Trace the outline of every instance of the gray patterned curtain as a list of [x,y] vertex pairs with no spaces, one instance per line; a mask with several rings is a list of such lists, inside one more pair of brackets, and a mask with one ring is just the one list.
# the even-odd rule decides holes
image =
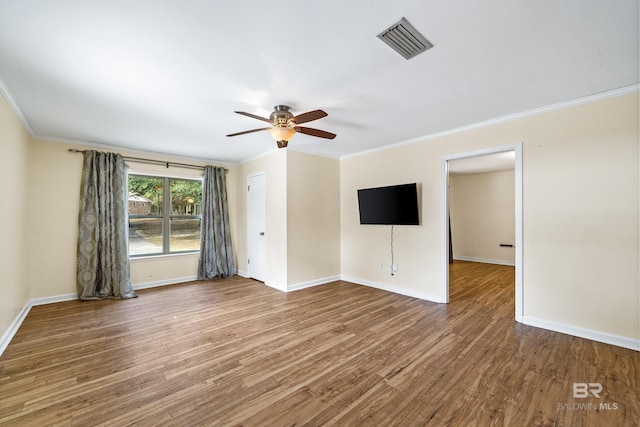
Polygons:
[[114,153],[103,153],[90,150],[84,152],[84,160],[81,183],[77,256],[77,290],[80,300],[113,299],[120,299],[137,297],[131,286],[128,254],[127,235],[127,192],[128,186],[124,161],[121,155]]
[[236,274],[231,239],[227,199],[226,180],[226,171],[223,167],[205,166],[204,171],[202,202],[202,215],[201,246],[197,280],[209,280],[222,277],[228,278]]

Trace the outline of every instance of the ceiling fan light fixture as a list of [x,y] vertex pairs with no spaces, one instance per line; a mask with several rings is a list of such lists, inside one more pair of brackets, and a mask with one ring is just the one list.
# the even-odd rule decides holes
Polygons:
[[297,132],[316,137],[328,139],[333,139],[337,136],[332,133],[318,129],[299,126],[297,125],[320,119],[327,116],[326,112],[318,109],[300,114],[295,116],[289,111],[289,107],[285,105],[276,105],[268,119],[260,116],[245,112],[239,111],[235,111],[235,113],[259,120],[269,123],[272,127],[261,128],[238,132],[226,135],[228,137],[232,137],[262,131],[269,131],[272,137],[276,140],[278,148],[283,148],[287,147],[289,141]]
[[278,126],[269,130],[272,137],[277,141],[288,141],[295,135],[296,131],[292,128],[285,126]]

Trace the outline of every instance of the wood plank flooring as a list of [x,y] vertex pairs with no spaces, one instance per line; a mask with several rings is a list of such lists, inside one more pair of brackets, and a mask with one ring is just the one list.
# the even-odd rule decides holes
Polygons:
[[[286,294],[245,278],[183,284],[139,291],[139,298],[125,301],[73,301],[33,307],[0,360],[0,425],[7,426],[201,426],[296,426],[407,426],[538,425],[635,426],[639,424],[640,353],[523,325],[514,321],[514,268],[456,261],[450,272],[451,304],[436,304],[341,281]],[[573,398],[574,382],[603,384],[600,398]]]

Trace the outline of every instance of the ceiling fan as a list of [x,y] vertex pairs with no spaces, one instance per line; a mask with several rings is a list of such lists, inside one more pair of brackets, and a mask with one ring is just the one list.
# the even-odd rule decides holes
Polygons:
[[289,110],[290,107],[285,105],[276,105],[273,111],[268,119],[250,113],[239,111],[234,111],[236,113],[270,123],[271,127],[260,128],[229,134],[225,136],[231,137],[261,131],[268,130],[272,136],[277,142],[278,148],[283,148],[287,147],[288,141],[298,132],[312,136],[329,139],[334,139],[336,135],[326,131],[312,128],[297,126],[300,124],[326,117],[328,114],[322,110],[315,110],[294,116]]

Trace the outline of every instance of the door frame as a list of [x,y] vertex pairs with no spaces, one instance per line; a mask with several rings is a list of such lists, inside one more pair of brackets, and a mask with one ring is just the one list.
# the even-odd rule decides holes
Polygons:
[[[266,172],[260,172],[247,175],[246,184],[247,188],[246,195],[246,205],[247,237],[247,259],[248,261],[253,254],[254,256],[253,249],[254,251],[251,235],[251,228],[249,211],[250,207],[250,191],[248,190],[250,179],[261,176],[263,177],[264,187],[263,189],[264,193],[264,200],[265,204],[264,209],[264,227],[266,233]],[[267,257],[266,244],[266,236],[265,238],[265,259],[261,260],[263,263],[262,270],[264,277],[259,278],[252,276],[250,264],[247,264],[247,273],[248,277],[256,279],[256,280],[266,282],[267,270],[266,272],[267,262],[266,255]]]
[[442,160],[442,195],[441,260],[442,269],[441,288],[441,302],[449,303],[449,232],[449,172],[448,161],[454,160],[513,151],[515,155],[515,320],[522,323],[524,314],[523,269],[523,231],[522,220],[523,216],[522,175],[522,142],[473,151],[444,156]]

